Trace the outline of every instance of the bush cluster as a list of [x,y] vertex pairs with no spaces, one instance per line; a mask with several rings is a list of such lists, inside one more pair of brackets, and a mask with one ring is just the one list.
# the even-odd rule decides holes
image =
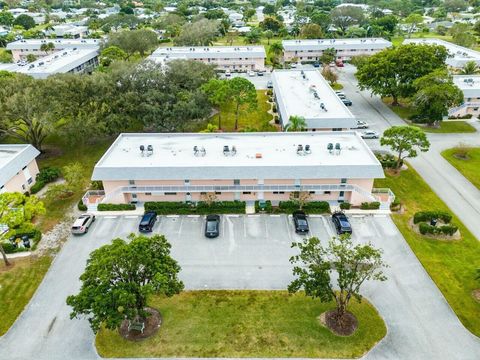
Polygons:
[[277,113],[277,105],[274,103],[272,106],[272,112]]
[[424,222],[419,223],[419,230],[422,235],[430,234],[435,235],[441,234],[451,236],[457,232],[458,228],[458,227],[454,225],[450,225],[434,226]]
[[[270,201],[266,201],[266,205],[264,212],[269,213],[291,213],[295,211],[300,210],[300,205],[296,202],[292,201],[280,201],[278,207],[273,207]],[[329,203],[325,201],[313,201],[305,203],[302,209],[306,213],[315,214],[330,213],[330,208]],[[258,213],[259,207],[258,201],[255,204],[255,208]]]
[[380,208],[380,202],[362,202],[360,206],[360,209],[365,210],[376,210]]
[[269,96],[272,96],[273,94],[273,90],[272,89],[268,89],[266,93],[268,97]]
[[88,209],[86,205],[84,204],[83,203],[82,199],[80,199],[77,205],[78,210],[83,211],[87,211]]
[[260,212],[271,213],[273,212],[273,208],[272,204],[270,200],[268,200],[263,202],[263,207],[260,207],[260,203],[259,201],[255,201],[255,211],[256,213]]
[[205,202],[192,203],[180,202],[146,202],[144,205],[145,211],[155,211],[158,215],[181,214],[179,215],[192,214],[200,214],[204,215],[213,213],[224,214],[241,214],[245,213],[246,202],[238,201],[222,201],[209,204]]
[[137,209],[135,204],[111,204],[105,203],[103,204],[99,204],[97,208],[98,211],[118,211],[133,210]]
[[30,192],[32,194],[38,193],[46,184],[52,182],[56,180],[60,177],[61,173],[60,169],[55,167],[47,167],[40,170],[36,177],[36,183],[31,187]]
[[[397,158],[394,156],[390,154],[378,154],[377,152],[376,156],[383,168],[395,168],[397,164]],[[401,161],[400,166],[403,165],[403,161]]]
[[400,210],[401,206],[400,200],[396,199],[390,204],[390,210],[392,211],[396,211]]
[[351,204],[347,202],[342,202],[344,203],[340,203],[340,209],[345,210],[349,210],[351,208]]
[[443,221],[444,223],[449,224],[452,219],[452,215],[447,212],[443,211],[422,211],[415,213],[413,219],[414,224],[417,224],[421,222],[429,222],[433,219],[439,219]]
[[466,114],[462,116],[458,115],[460,116],[450,116],[447,118],[452,119],[470,119],[474,116],[471,114]]
[[41,231],[34,226],[29,224],[29,225],[18,227],[15,231],[13,235],[20,237],[26,235],[30,238],[32,248],[28,249],[23,247],[16,247],[10,242],[2,242],[2,246],[6,253],[9,254],[26,251],[34,249],[40,241],[42,236]]

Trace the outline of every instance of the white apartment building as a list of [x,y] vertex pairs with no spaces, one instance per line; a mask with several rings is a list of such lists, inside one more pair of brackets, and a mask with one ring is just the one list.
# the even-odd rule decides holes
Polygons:
[[34,185],[36,177],[39,171],[35,158],[41,153],[36,148],[31,145],[17,144],[0,144],[0,192],[26,192]]
[[476,117],[480,115],[480,75],[454,75],[453,78],[454,84],[463,92],[464,96],[464,103],[457,107],[449,109],[449,116],[460,117],[471,114],[471,115]]
[[450,56],[446,60],[446,64],[454,68],[463,68],[466,63],[470,61],[474,61],[480,67],[480,52],[445,41],[440,39],[432,38],[421,39],[417,38],[418,39],[405,39],[403,43],[407,44],[411,43],[416,44],[439,45],[443,45],[447,49]]
[[346,129],[355,128],[357,123],[354,116],[335,93],[327,82],[316,69],[306,70],[296,70],[274,70],[272,73],[272,79],[274,94],[281,125],[285,129],[289,122],[290,116],[300,116],[306,119],[307,129],[312,131],[323,130],[329,130],[338,131]]
[[335,49],[338,60],[348,60],[352,57],[358,55],[371,55],[391,46],[391,42],[382,38],[351,38],[349,39],[313,39],[291,40],[283,40],[282,43],[284,50],[284,60],[289,62],[292,61],[300,61],[309,62],[318,61],[321,56],[326,49]]
[[224,71],[228,70],[233,72],[242,71],[264,71],[266,54],[263,46],[214,46],[210,47],[160,47],[147,58],[158,63],[165,63],[172,60],[176,60],[180,59],[200,61],[207,64],[215,65],[218,70]]
[[23,62],[7,64],[0,64],[0,70],[20,73],[31,76],[38,79],[43,79],[53,74],[62,73],[91,73],[94,68],[98,66],[98,57],[99,53],[98,49],[90,49],[72,49],[56,52],[50,55],[46,56],[31,63]]
[[86,37],[88,34],[88,26],[77,26],[73,24],[63,24],[61,25],[57,25],[53,26],[53,30],[44,31],[48,35],[55,35],[56,38],[72,38],[77,39]]
[[214,193],[218,201],[243,201],[270,200],[275,206],[280,201],[289,199],[291,193],[309,192],[313,201],[348,202],[357,205],[366,201],[378,201],[372,193],[374,178],[384,178],[382,166],[359,134],[353,131],[347,132],[235,133],[212,134],[208,133],[175,133],[121,134],[115,141],[95,166],[91,180],[103,182],[104,191],[88,193],[83,198],[84,204],[91,206],[100,203],[139,203],[150,201],[196,202],[202,200],[202,196]]
[[[13,42],[7,44],[6,49],[11,51],[14,62],[25,59],[27,55],[32,54],[38,57],[43,57],[49,55],[54,51],[80,49],[92,49],[99,50],[101,39],[26,39]],[[46,52],[41,50],[42,44],[47,44],[52,43],[55,49],[51,52]]]

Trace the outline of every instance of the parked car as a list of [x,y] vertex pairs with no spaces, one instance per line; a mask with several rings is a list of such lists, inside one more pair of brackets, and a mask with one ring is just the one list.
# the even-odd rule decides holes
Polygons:
[[364,131],[361,135],[362,138],[365,139],[375,139],[379,138],[379,134],[376,131],[370,130],[366,131]]
[[369,126],[369,124],[364,121],[358,120],[357,119],[357,124],[355,128],[358,129],[367,129]]
[[86,213],[81,215],[77,218],[72,226],[71,231],[74,234],[84,234],[88,232],[89,228],[95,220],[95,216],[91,214]]
[[253,71],[249,71],[248,74],[249,77],[255,77],[256,75],[257,74]]
[[292,214],[295,227],[295,232],[298,234],[305,234],[309,232],[309,227],[306,215],[303,211],[296,211]]
[[152,211],[148,211],[143,215],[139,225],[139,232],[152,232],[153,228],[154,225],[157,219],[157,215],[156,212]]
[[295,63],[291,63],[290,66],[290,68],[296,68],[297,66],[297,64]]
[[338,93],[337,96],[341,99],[346,99],[346,95],[342,93]]
[[267,87],[268,89],[272,89],[273,88],[273,84],[272,81],[268,81],[267,83]]
[[320,67],[320,63],[318,62],[316,62],[312,65],[316,68],[319,68]]
[[336,66],[339,67],[344,67],[344,63],[340,60],[336,60]]
[[352,101],[346,98],[341,98],[341,99],[344,104],[344,105],[348,106],[352,106],[353,102],[352,104]]
[[225,77],[231,77],[231,74],[230,70],[226,70],[225,73]]
[[350,224],[346,215],[342,212],[335,212],[332,216],[332,221],[335,227],[338,234],[346,234],[344,233],[352,234],[352,228]]
[[218,215],[207,215],[206,219],[205,230],[205,236],[209,238],[215,238],[219,236],[220,220],[220,216]]
[[257,74],[257,76],[264,76],[265,72],[266,71],[258,71]]

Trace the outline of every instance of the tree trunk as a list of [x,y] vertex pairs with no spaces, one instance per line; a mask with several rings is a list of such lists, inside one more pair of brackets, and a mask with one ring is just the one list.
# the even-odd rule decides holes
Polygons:
[[0,251],[2,255],[4,262],[6,266],[10,266],[11,264],[7,257],[4,249],[2,245],[0,243]]
[[396,95],[392,95],[392,104],[390,105],[395,106],[399,106],[398,97]]
[[221,130],[221,110],[219,107],[218,118],[218,129]]
[[239,108],[240,104],[238,103],[237,102],[235,117],[235,123],[234,130],[238,130],[238,122]]
[[400,167],[401,165],[401,160],[402,150],[400,150],[398,156],[396,167],[397,172]]

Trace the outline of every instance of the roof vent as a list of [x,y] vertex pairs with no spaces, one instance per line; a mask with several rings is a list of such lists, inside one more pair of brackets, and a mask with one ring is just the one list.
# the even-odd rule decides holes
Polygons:
[[336,143],[335,145],[335,149],[336,155],[339,155],[341,152],[341,147],[340,143]]
[[311,149],[310,145],[306,144],[308,145],[305,145],[304,150],[305,154],[311,154]]
[[147,145],[147,150],[146,154],[147,156],[151,156],[153,153],[153,146],[151,145]]
[[140,145],[139,149],[140,147],[141,156],[145,156],[145,149],[144,145]]
[[324,103],[320,103],[320,108],[326,112],[328,112],[328,109],[326,108]]
[[333,143],[328,143],[327,148],[327,150],[330,151],[328,152],[332,154],[333,152],[334,147]]
[[204,157],[206,155],[206,151],[204,147],[202,146],[200,149],[199,147],[195,145],[193,148],[194,154],[194,156],[200,157]]
[[261,159],[262,158],[262,154],[260,153],[256,153],[255,158],[257,159]]
[[225,145],[223,148],[223,155],[225,156],[229,156],[230,154],[230,150],[228,145]]

